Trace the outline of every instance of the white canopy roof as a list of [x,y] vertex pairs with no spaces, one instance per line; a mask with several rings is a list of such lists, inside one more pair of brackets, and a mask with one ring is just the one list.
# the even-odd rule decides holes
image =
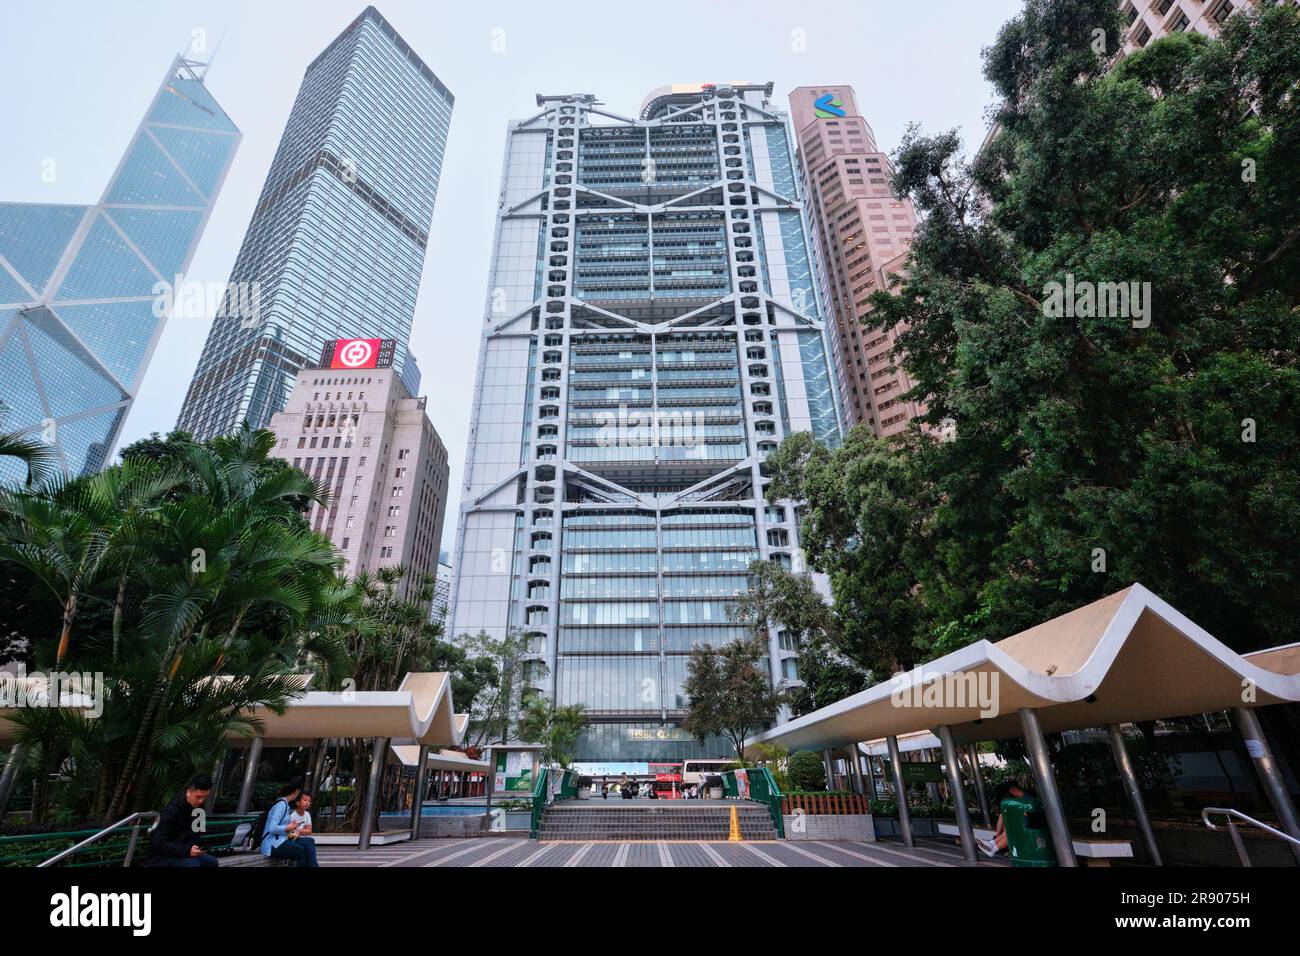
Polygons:
[[[262,737],[266,745],[284,747],[309,744],[323,738],[350,738],[385,737],[418,745],[440,747],[461,744],[468,721],[468,714],[454,714],[450,678],[446,672],[414,672],[406,674],[397,691],[307,691],[289,702],[281,715],[261,705],[250,712],[262,722]],[[12,741],[18,728],[8,719],[15,709],[0,708],[0,744]],[[86,702],[63,694],[63,706],[87,706]],[[25,688],[35,682],[32,677],[21,680]]]
[[746,743],[778,742],[790,749],[816,750],[951,727],[957,743],[1019,736],[1019,708],[1035,708],[1045,733],[1300,700],[1300,645],[1293,644],[1244,655],[1236,653],[1139,583],[1126,589],[996,643],[980,641],[871,688],[750,738]]
[[[463,752],[450,750],[430,751],[427,760],[427,767],[431,770],[441,770],[483,772],[489,768],[489,761],[472,759]],[[404,744],[391,746],[392,752],[403,766],[415,766],[418,760],[419,749],[418,745],[408,745]]]

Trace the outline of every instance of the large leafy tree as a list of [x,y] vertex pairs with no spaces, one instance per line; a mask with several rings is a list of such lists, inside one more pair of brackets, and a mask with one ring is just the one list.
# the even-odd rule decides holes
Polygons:
[[456,644],[466,656],[465,677],[475,694],[464,699],[470,718],[466,741],[472,746],[481,747],[487,743],[504,743],[519,735],[519,727],[529,700],[549,670],[544,661],[539,660],[531,648],[529,638],[522,632],[511,630],[499,638],[485,631],[457,636]]
[[788,498],[807,501],[801,512],[801,542],[812,569],[829,574],[837,627],[825,629],[832,645],[844,651],[852,660],[881,675],[912,667],[919,650],[925,646],[930,625],[928,610],[917,584],[930,558],[931,536],[926,522],[931,509],[932,485],[924,480],[912,455],[872,436],[864,427],[851,430],[842,445],[833,451],[815,442],[810,433],[799,433],[788,438],[767,461],[773,478],[768,492],[771,499]]
[[565,705],[556,705],[537,694],[527,696],[519,724],[519,736],[521,740],[542,744],[541,758],[546,766],[562,769],[568,767],[576,757],[579,738],[588,721],[583,704]]
[[774,625],[784,631],[797,647],[798,679],[787,684],[788,703],[793,714],[797,716],[861,690],[867,686],[867,674],[841,651],[845,638],[837,616],[818,590],[810,574],[787,569],[778,561],[754,560],[749,567],[749,586],[727,606],[730,619],[740,624],[764,647],[768,646],[770,626]]
[[682,689],[688,700],[688,711],[681,727],[702,743],[710,736],[721,735],[731,743],[739,763],[744,761],[744,741],[749,735],[771,722],[787,697],[783,691],[772,687],[768,676],[757,664],[767,648],[756,638],[731,641],[719,648],[698,644],[693,648],[687,663],[687,676]]
[[[1122,58],[1116,54],[1121,25],[1115,0],[1027,0],[1022,14],[1004,26],[985,58],[985,73],[998,92],[997,134],[974,162],[964,162],[957,134],[910,131],[896,157],[895,188],[923,214],[905,275],[893,289],[875,294],[872,323],[902,326],[898,352],[928,410],[907,440],[884,446],[859,432],[834,453],[792,437],[773,460],[773,497],[801,488],[808,497],[803,539],[813,564],[830,573],[852,656],[869,667],[891,659],[898,665],[981,638],[996,639],[1140,580],[1241,651],[1277,643],[1300,624],[1300,473],[1295,465],[1300,448],[1300,195],[1290,182],[1300,163],[1300,12],[1267,0],[1228,19],[1218,39],[1179,33]],[[1051,283],[1149,283],[1148,310],[1054,309]]]

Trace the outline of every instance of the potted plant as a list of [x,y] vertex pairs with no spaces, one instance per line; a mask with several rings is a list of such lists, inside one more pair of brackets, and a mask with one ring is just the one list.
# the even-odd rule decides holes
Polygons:
[[724,794],[723,783],[721,775],[711,774],[703,777],[703,788],[706,794],[709,799],[722,799]]
[[590,799],[592,794],[593,782],[593,777],[587,775],[583,775],[578,777],[577,788],[577,793],[578,799],[583,800]]

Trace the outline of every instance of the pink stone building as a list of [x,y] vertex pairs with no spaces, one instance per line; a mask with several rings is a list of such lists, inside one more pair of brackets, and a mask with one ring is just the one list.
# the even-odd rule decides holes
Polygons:
[[897,435],[923,408],[903,397],[913,384],[892,353],[898,329],[867,331],[862,321],[872,311],[867,299],[903,269],[917,223],[911,200],[895,198],[889,185],[892,171],[888,156],[878,148],[869,124],[859,112],[853,89],[848,85],[799,87],[788,96],[813,241],[821,264],[822,293],[828,320],[833,325],[833,357],[847,425],[865,424],[881,437]]

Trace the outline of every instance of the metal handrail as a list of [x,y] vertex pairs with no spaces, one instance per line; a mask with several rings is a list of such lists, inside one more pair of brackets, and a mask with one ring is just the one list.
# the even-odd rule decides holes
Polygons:
[[1220,829],[1210,819],[1210,814],[1220,814],[1225,817],[1230,836],[1237,851],[1243,867],[1253,867],[1234,819],[1234,817],[1294,846],[1300,849],[1300,840],[1286,833],[1232,808],[1207,807],[1203,809],[1201,816],[1204,823],[1211,831]]
[[151,834],[159,826],[160,814],[156,811],[141,811],[133,814],[107,827],[73,846],[38,864],[38,868],[53,866],[62,860],[99,841],[110,834],[129,825],[132,826],[131,837],[122,866],[130,867],[138,841],[141,822],[146,819],[153,819],[146,833]]

